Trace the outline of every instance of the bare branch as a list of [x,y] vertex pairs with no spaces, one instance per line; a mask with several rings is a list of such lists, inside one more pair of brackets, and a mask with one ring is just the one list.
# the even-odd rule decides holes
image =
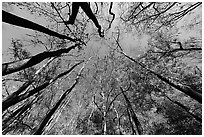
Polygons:
[[51,2],[52,7],[54,8],[63,22],[69,31],[71,32],[71,30],[65,22],[65,21],[62,17],[59,12],[55,6],[53,2]]
[[113,22],[115,18],[115,14],[110,10],[112,10],[113,2],[111,2],[109,9],[109,15],[110,13],[113,17],[110,23],[109,22],[109,26],[107,30],[111,28],[112,22]]

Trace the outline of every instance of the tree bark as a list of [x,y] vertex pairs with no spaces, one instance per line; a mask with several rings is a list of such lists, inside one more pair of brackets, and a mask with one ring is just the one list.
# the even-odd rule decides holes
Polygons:
[[197,101],[202,104],[202,94],[199,93],[195,91],[189,87],[187,86],[183,86],[176,84],[175,84],[168,79],[152,71],[150,72],[152,73],[158,77],[159,79],[173,87],[178,90],[189,96]]
[[134,111],[130,102],[128,98],[121,87],[120,88],[121,90],[125,99],[127,104],[128,110],[127,110],[133,121],[136,128],[135,129],[137,130],[133,130],[134,135],[135,133],[139,135],[143,134],[142,133],[142,128],[140,123]]
[[3,76],[19,71],[33,66],[41,62],[46,59],[46,58],[59,56],[64,53],[68,53],[71,50],[78,46],[77,44],[75,45],[74,45],[68,48],[64,49],[60,49],[55,51],[51,51],[47,52],[48,51],[43,52],[31,57],[28,61],[16,67],[13,66],[13,63],[9,64],[11,63],[6,63],[2,64],[2,76]]
[[[75,81],[74,83],[69,89],[65,91],[63,95],[62,95],[60,99],[55,105],[53,109],[51,109],[44,119],[40,125],[40,126],[36,132],[35,131],[34,135],[41,135],[43,132],[46,125],[49,121],[52,116],[59,107],[60,106],[62,102],[66,97],[73,89],[76,85],[77,84],[78,84],[80,77],[78,77],[82,74],[81,73],[85,66],[85,63],[82,68],[80,70],[76,78],[75,77]],[[81,62],[77,64],[83,63]]]
[[[84,61],[77,63],[73,66],[67,71],[60,74],[56,77],[52,79],[51,80],[44,83],[36,88],[33,89],[19,96],[13,96],[6,98],[6,100],[2,102],[2,111],[4,111],[9,108],[9,107],[14,105],[23,100],[39,92],[44,89],[51,83],[55,81],[59,78],[69,73],[77,66],[83,62]],[[14,92],[13,94],[15,94]]]
[[5,129],[9,128],[9,124],[10,125],[24,113],[26,112],[24,111],[26,111],[31,107],[32,103],[32,101],[31,101],[29,102],[28,102],[12,113],[9,117],[2,121],[2,130],[3,134],[7,134],[6,133],[7,130]]
[[145,69],[151,73],[157,76],[157,78],[158,78],[162,81],[178,90],[189,96],[197,101],[202,104],[202,94],[199,93],[195,91],[189,87],[188,86],[184,86],[176,84],[173,82],[172,82],[168,79],[147,68],[146,67],[143,63],[139,62],[125,54],[126,53],[122,52],[121,53],[134,62],[138,64]]
[[78,82],[78,80],[76,80],[74,84],[73,84],[71,88],[70,88],[66,91],[65,92],[61,97],[60,99],[55,105],[49,112],[45,117],[43,121],[41,122],[40,126],[36,132],[35,131],[34,135],[41,135],[43,132],[46,125],[52,116],[56,111],[58,109],[62,102],[66,97],[72,90],[76,85]]

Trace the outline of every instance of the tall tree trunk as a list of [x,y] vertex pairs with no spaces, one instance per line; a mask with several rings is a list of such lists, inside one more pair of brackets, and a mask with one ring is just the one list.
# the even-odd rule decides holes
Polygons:
[[42,26],[26,19],[22,18],[7,12],[3,10],[2,11],[2,20],[3,22],[18,26],[31,29],[34,30],[39,31],[43,33],[48,34],[48,35],[57,37],[61,39],[66,39],[74,42],[77,41],[67,36],[57,33]]
[[202,123],[202,118],[201,118],[198,116],[189,111],[189,108],[180,103],[180,102],[172,100],[172,99],[167,96],[166,96],[171,102],[176,104],[177,105],[182,108],[189,114],[194,118],[196,119],[194,120],[196,120],[201,123]]
[[202,104],[202,94],[199,93],[190,88],[191,87],[181,85],[175,84],[168,79],[158,74],[157,73],[150,70],[149,70],[152,74],[156,75],[159,79],[173,87],[189,96],[194,99],[198,101],[198,102]]
[[173,87],[178,90],[189,96],[197,101],[202,104],[202,94],[199,93],[187,86],[184,86],[176,84],[173,82],[172,82],[168,79],[147,68],[146,67],[143,63],[139,62],[125,54],[126,53],[122,52],[121,53],[134,62],[138,64],[145,69],[151,73],[157,76],[157,78],[158,78],[162,81]]
[[47,81],[41,85],[36,88],[33,89],[19,96],[14,96],[10,97],[10,96],[5,99],[2,103],[2,110],[4,111],[9,108],[9,107],[14,105],[23,100],[39,92],[44,89],[50,84],[57,80],[59,78],[69,73],[77,66],[83,62],[84,61],[77,63],[69,69],[69,70],[62,73],[57,76],[49,81]]
[[43,121],[41,123],[38,129],[34,134],[35,135],[41,135],[42,134],[47,123],[48,123],[52,116],[56,111],[58,109],[62,102],[66,97],[72,90],[76,85],[78,83],[78,79],[77,79],[74,84],[73,84],[71,88],[70,88],[66,91],[65,92],[61,97],[60,99],[55,105],[49,112],[45,117]]
[[135,127],[136,130],[133,130],[133,133],[136,131],[136,134],[141,135],[142,133],[142,127],[134,111],[130,102],[128,98],[121,87],[120,88],[121,90],[125,99],[127,104],[128,110],[127,110],[131,117],[132,121],[133,121],[136,128]]
[[16,67],[13,66],[13,63],[9,64],[6,63],[2,64],[2,76],[6,75],[22,70],[33,66],[41,62],[46,59],[46,58],[59,56],[64,53],[68,53],[71,50],[78,46],[77,44],[74,45],[68,48],[64,49],[60,49],[55,51],[43,52],[31,57],[28,61]]
[[2,133],[5,134],[7,133],[5,132],[9,130],[6,129],[9,129],[9,126],[12,125],[13,122],[21,116],[22,116],[22,114],[26,112],[31,106],[33,102],[34,101],[29,101],[27,102],[22,106],[15,111],[8,117],[2,121]]
[[106,108],[106,102],[104,101],[106,101],[104,92],[102,92],[102,95],[101,93],[103,100],[103,105],[102,109],[103,113],[103,135],[106,135],[107,133],[107,129],[106,116],[107,115]]
[[[80,78],[81,73],[85,66],[88,61],[82,66],[82,67],[77,75],[77,78],[76,76],[75,81],[73,85],[67,90],[65,92],[61,97],[60,99],[55,105],[53,109],[51,109],[44,119],[40,125],[38,129],[34,134],[35,135],[41,135],[43,132],[46,125],[49,121],[52,116],[59,107],[60,106],[62,102],[66,97],[74,88],[78,83]],[[79,64],[83,63],[81,62],[79,63],[77,64]],[[91,58],[90,56],[89,61]]]

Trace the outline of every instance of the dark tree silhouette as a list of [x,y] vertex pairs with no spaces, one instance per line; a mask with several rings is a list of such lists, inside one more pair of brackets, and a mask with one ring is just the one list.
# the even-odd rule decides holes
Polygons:
[[194,99],[200,103],[202,103],[202,94],[198,93],[200,92],[195,91],[190,87],[185,85],[177,84],[176,84],[167,78],[163,77],[162,75],[158,74],[155,72],[147,68],[146,68],[145,64],[142,63],[137,61],[124,53],[125,52],[121,52],[122,54],[137,64],[138,64],[145,69],[156,76],[161,80],[171,86],[187,95]]
[[92,11],[88,3],[89,2],[73,2],[72,5],[72,14],[70,16],[68,21],[65,21],[65,24],[74,24],[79,8],[80,7],[81,7],[88,17],[93,21],[95,25],[98,29],[98,30],[100,37],[104,37],[104,35],[102,31],[101,30],[101,25],[99,25],[99,23]]
[[[23,18],[2,10],[2,21],[9,24],[38,31],[54,37],[45,38],[38,35],[24,41],[32,45],[41,45],[45,46],[50,45],[50,50],[42,51],[33,55],[24,49],[30,48],[22,45],[14,47],[13,53],[14,61],[2,64],[3,86],[2,115],[2,134],[32,134],[36,135],[47,134],[125,134],[139,135],[144,134],[201,134],[202,117],[201,116],[202,99],[201,86],[202,82],[200,78],[202,72],[198,69],[195,74],[193,70],[188,71],[185,63],[181,61],[172,61],[170,57],[176,56],[176,59],[184,59],[176,54],[200,52],[194,56],[199,57],[202,47],[196,44],[198,43],[193,44],[187,41],[176,41],[171,46],[172,39],[168,40],[170,33],[175,34],[172,30],[166,35],[162,33],[166,39],[161,38],[157,38],[158,31],[151,31],[163,26],[161,30],[164,28],[174,26],[179,20],[202,4],[201,2],[194,3],[164,2],[159,3],[155,2],[145,3],[141,2],[129,3],[115,5],[122,9],[117,11],[117,22],[122,23],[112,29],[110,29],[113,22],[116,16],[113,12],[113,2],[107,3],[101,3],[101,8],[96,2],[96,8],[93,13],[88,2],[72,2],[72,10],[69,2],[49,3],[25,3],[16,4],[21,8],[25,8],[32,13],[42,15],[52,19],[50,23],[56,22],[55,27],[62,32],[66,32],[69,28],[69,36],[55,32],[45,27]],[[144,54],[137,58],[132,57],[124,52],[119,42],[123,43],[126,40],[124,32],[129,32],[129,27],[132,34],[139,34],[139,30],[146,34],[146,30],[151,35],[147,44],[151,49],[144,49]],[[107,38],[104,39],[93,37],[92,28],[89,32],[88,20],[82,18],[83,22],[77,22],[72,26],[67,24],[74,24],[80,7],[91,20],[98,29],[100,37],[104,37],[101,24],[100,25],[95,15],[99,13],[100,19],[103,23],[107,23]],[[86,43],[89,45],[87,49],[81,50],[81,45]],[[162,62],[154,61],[162,55]],[[46,59],[50,59],[42,67],[41,65]],[[69,16],[69,21],[64,20],[65,16]],[[97,46],[103,46],[104,49],[100,50]],[[59,19],[65,24],[59,25]],[[36,70],[36,65],[40,65],[40,69]],[[81,70],[78,66],[83,63]],[[79,51],[72,51],[77,47]],[[103,53],[102,57],[96,53]],[[169,69],[165,66],[169,62]],[[95,46],[93,41],[100,45]],[[169,57],[172,62],[166,61]],[[93,43],[94,48],[90,47]],[[107,10],[107,13],[101,13]],[[38,39],[43,40],[40,43]],[[20,61],[16,61],[19,57]]]
[[2,20],[3,22],[18,26],[31,29],[34,30],[36,30],[43,33],[48,34],[48,35],[57,37],[61,39],[66,39],[74,42],[78,40],[73,39],[70,37],[57,33],[42,26],[26,19],[22,18],[7,12],[3,10],[2,11]]
[[37,64],[50,57],[55,57],[59,56],[64,53],[67,53],[71,50],[77,47],[78,46],[80,45],[76,44],[68,48],[56,50],[57,51],[47,51],[43,52],[31,57],[27,62],[23,63],[23,64],[16,67],[12,67],[13,63],[6,63],[2,64],[2,76],[6,75],[22,70],[33,66]]
[[[18,95],[24,90],[22,89],[26,89],[24,85],[19,89],[21,89],[19,92],[19,90],[15,92],[6,98],[2,103],[2,110],[4,111],[9,108],[9,107],[14,105],[23,100],[24,100],[29,97],[39,92],[44,89],[49,85],[55,81],[59,78],[69,73],[77,66],[83,62],[78,62],[80,63],[77,63],[74,65],[68,70],[58,75],[54,78],[50,80],[45,82],[41,85],[21,95]],[[24,84],[27,85],[31,83],[29,83]]]

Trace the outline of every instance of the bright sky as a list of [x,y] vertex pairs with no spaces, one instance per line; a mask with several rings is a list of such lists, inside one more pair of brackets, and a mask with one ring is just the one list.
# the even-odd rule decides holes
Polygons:
[[[4,55],[2,61],[4,62],[8,62],[9,60],[8,55],[5,56],[4,52],[5,53],[7,53],[10,46],[11,40],[13,38],[23,38],[27,33],[31,33],[35,32],[33,30],[25,29],[21,27],[14,26],[6,23],[2,23],[2,34],[3,32],[2,38],[3,42],[2,43],[2,49]],[[134,36],[130,35],[132,34],[128,34],[125,37],[123,44],[125,49],[127,53],[132,53],[135,55],[133,52],[136,52],[136,54],[141,54],[143,51],[145,45],[147,45],[146,42],[147,37],[146,36],[142,38],[139,39]],[[37,17],[36,17],[28,12],[24,10],[14,6],[12,10],[10,12],[18,16],[25,18],[41,25],[46,26],[46,22],[43,18]],[[117,8],[116,4],[113,4],[113,8],[112,10],[116,15],[116,17],[114,21],[110,30],[108,31],[111,33],[114,27],[118,25],[117,14]],[[139,48],[140,50],[136,50]],[[143,46],[141,46],[142,44]]]
[[[10,46],[12,38],[18,38],[20,39],[25,37],[25,34],[32,34],[35,32],[32,30],[28,29],[12,25],[2,22],[2,53],[3,55],[8,52],[8,49]],[[44,26],[46,26],[46,22],[43,18],[35,17],[35,16],[30,14],[30,13],[15,6],[14,5],[11,11],[10,11],[11,13],[20,17],[22,17],[29,20]],[[4,63],[9,61],[8,54],[5,55],[7,56],[3,56],[2,61]]]
[[[10,46],[10,43],[12,38],[23,38],[27,33],[31,33],[35,32],[33,30],[25,29],[24,28],[11,25],[10,24],[2,23],[2,52],[4,55],[2,61],[4,62],[8,62],[9,60],[8,55],[5,56],[5,53],[7,53]],[[130,33],[128,34],[124,34],[124,38],[121,44],[125,50],[125,52],[131,56],[136,57],[145,52],[145,51],[147,47],[147,42],[148,36],[146,35],[141,36],[143,37],[138,37]],[[16,7],[13,7],[12,11],[10,12],[21,17],[25,18],[34,22],[42,25],[45,26],[47,25],[45,20],[41,17],[36,17],[28,12],[24,10],[20,9]],[[199,35],[198,30],[190,31],[185,29],[181,29],[180,31],[180,35],[179,39],[182,41],[183,41],[190,37],[188,36]],[[113,4],[113,11],[116,15],[116,19],[114,21],[112,25],[112,27],[109,31],[111,32],[113,28],[119,24],[118,20],[117,19],[117,8],[116,4]],[[189,20],[190,18],[185,19],[185,20],[180,21],[180,23],[179,25],[181,26]],[[200,12],[202,12],[201,9]]]
[[[7,54],[9,46],[10,48],[11,39],[14,38],[23,38],[27,33],[31,33],[35,32],[33,30],[25,29],[21,27],[19,27],[4,23],[2,23],[2,51],[1,49],[3,55],[2,58],[2,63],[9,62],[9,57]],[[141,37],[137,37],[132,35],[133,34],[125,34],[123,42],[122,41],[121,45],[125,45],[125,52],[129,55],[133,57],[136,57],[143,53],[145,50],[146,49],[148,36],[145,35]],[[39,24],[46,26],[46,21],[42,18],[36,17],[28,12],[23,10],[18,9],[18,8],[14,7],[13,10],[13,11],[10,12],[16,15],[27,19]],[[184,41],[191,36],[200,36],[199,31],[199,29],[197,30],[191,31],[187,30],[185,28],[180,30],[180,35],[179,39],[182,41]],[[189,18],[185,18],[185,20],[183,20],[178,24],[181,26],[189,20],[191,19]],[[112,28],[113,28],[118,25],[118,21],[116,20],[113,21]],[[117,7],[113,6],[113,11],[116,15],[117,18]],[[196,11],[198,12],[202,12],[201,9],[200,11]],[[199,28],[201,29],[200,32],[202,31],[202,28]],[[35,53],[41,53],[39,52],[41,51],[37,52]]]

